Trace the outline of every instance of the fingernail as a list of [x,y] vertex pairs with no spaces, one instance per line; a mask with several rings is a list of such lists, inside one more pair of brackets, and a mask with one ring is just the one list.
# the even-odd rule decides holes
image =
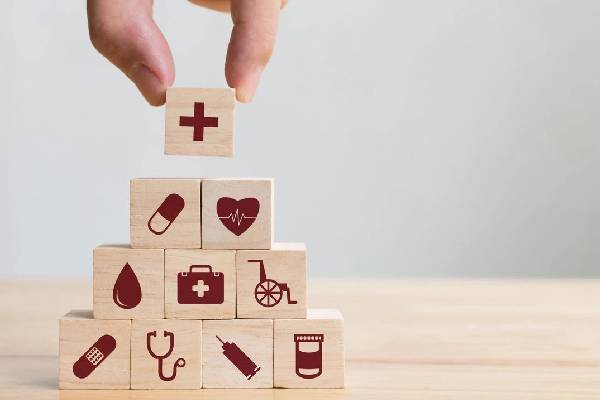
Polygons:
[[236,88],[236,96],[239,101],[245,103],[252,101],[254,97],[264,68],[262,67],[257,67],[251,72],[250,72],[245,81],[240,87]]
[[132,67],[128,76],[133,82],[145,98],[151,105],[156,106],[162,105],[165,101],[166,91],[165,87],[159,79],[148,67],[143,64],[137,64]]

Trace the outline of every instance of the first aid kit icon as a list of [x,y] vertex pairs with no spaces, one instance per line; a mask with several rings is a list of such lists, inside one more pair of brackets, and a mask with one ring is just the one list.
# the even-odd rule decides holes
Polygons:
[[213,272],[211,265],[193,265],[189,267],[189,271],[179,272],[177,278],[177,291],[179,304],[222,304],[224,301],[224,274],[220,272]]

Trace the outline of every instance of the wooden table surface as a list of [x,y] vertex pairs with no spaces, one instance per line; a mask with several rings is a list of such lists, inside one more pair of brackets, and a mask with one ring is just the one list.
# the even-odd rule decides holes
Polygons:
[[380,280],[315,280],[309,286],[309,307],[339,307],[345,316],[346,360],[346,390],[243,390],[157,391],[57,391],[58,318],[71,308],[91,308],[91,286],[89,282],[57,282],[0,281],[0,399],[182,399],[364,399],[600,399],[600,280]]

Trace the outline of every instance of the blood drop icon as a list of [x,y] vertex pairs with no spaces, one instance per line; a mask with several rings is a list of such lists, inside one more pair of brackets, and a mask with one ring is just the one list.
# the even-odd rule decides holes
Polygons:
[[140,302],[142,298],[142,293],[140,284],[133,270],[127,262],[123,267],[116,280],[113,289],[113,300],[118,307],[125,309],[131,309],[137,306]]

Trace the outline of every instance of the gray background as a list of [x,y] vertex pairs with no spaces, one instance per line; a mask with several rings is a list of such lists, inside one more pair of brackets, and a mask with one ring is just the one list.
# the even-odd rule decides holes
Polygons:
[[[2,133],[0,149],[1,275],[28,277],[91,277],[91,250],[97,244],[129,241],[129,178],[160,176],[259,176],[276,178],[276,239],[307,242],[312,276],[599,276],[600,255],[600,133],[600,1],[425,1],[291,0],[281,22],[277,48],[254,103],[237,107],[236,156],[233,160],[163,156],[164,109],[148,107],[130,82],[93,50],[88,40],[84,1],[45,2],[16,0],[0,2],[0,115]],[[156,1],[156,17],[170,43],[177,67],[176,86],[224,87],[223,63],[231,23],[229,17],[192,6],[185,1]]]

